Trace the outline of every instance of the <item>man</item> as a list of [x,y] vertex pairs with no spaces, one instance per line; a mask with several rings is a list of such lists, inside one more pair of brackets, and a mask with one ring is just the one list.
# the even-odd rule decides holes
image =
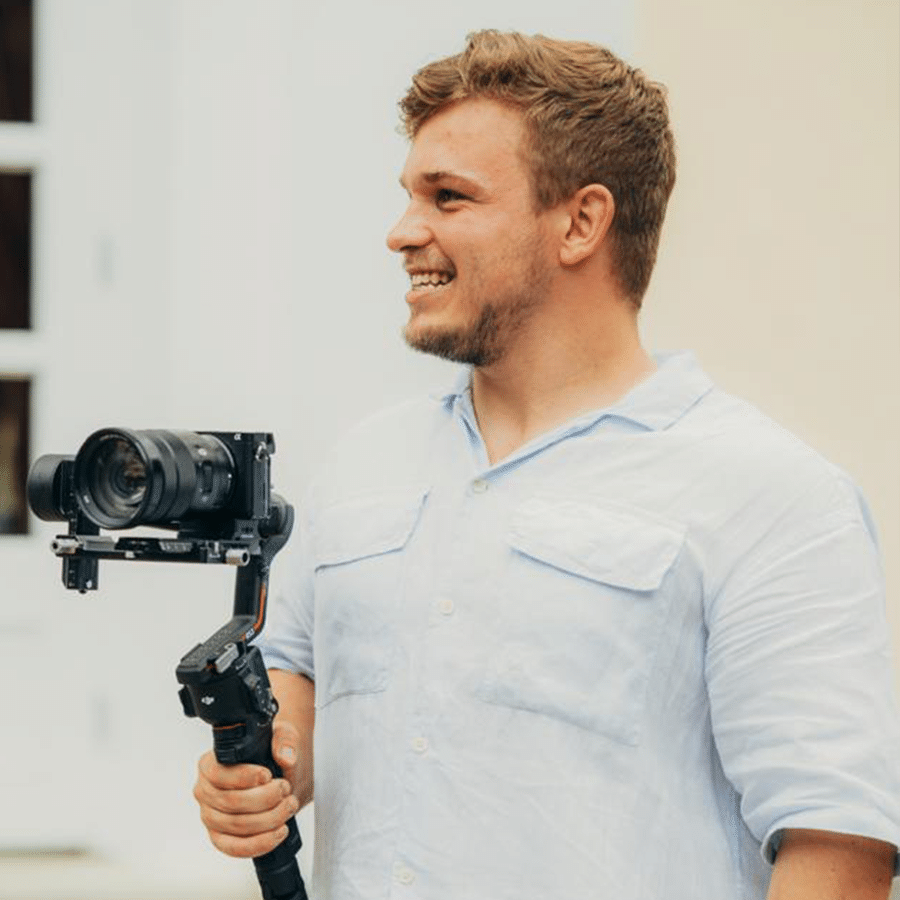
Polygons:
[[408,344],[468,367],[446,394],[390,410],[365,421],[341,444],[309,493],[292,546],[292,571],[270,618],[265,654],[281,706],[272,747],[287,777],[274,780],[255,767],[223,768],[205,754],[195,792],[214,845],[235,857],[261,854],[284,838],[284,820],[312,796],[312,723],[315,716],[316,898],[523,898],[862,900],[887,897],[900,839],[900,729],[892,692],[879,566],[866,506],[844,475],[750,407],[716,389],[688,354],[653,358],[641,347],[636,324],[674,177],[674,154],[663,90],[601,47],[484,31],[471,37],[464,53],[420,70],[401,105],[412,146],[401,178],[410,206],[387,240],[410,274]]

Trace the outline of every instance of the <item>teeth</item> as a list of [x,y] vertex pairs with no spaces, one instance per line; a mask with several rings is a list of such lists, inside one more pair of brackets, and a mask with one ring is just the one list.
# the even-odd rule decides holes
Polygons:
[[415,273],[411,274],[411,282],[414,287],[435,286],[447,284],[451,281],[453,276],[447,273],[435,272],[427,273]]

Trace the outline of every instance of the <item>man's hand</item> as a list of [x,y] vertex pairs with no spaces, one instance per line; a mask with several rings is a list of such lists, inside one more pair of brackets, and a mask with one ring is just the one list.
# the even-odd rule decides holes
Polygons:
[[286,822],[299,808],[312,800],[313,774],[314,683],[305,676],[275,669],[268,672],[273,692],[280,706],[273,724],[272,755],[281,768],[285,778],[274,778],[265,767],[246,764],[226,766],[219,764],[211,750],[201,758],[194,794],[201,808],[201,818],[215,847],[230,856],[255,857],[270,851],[279,845],[287,835]]
[[300,803],[289,777],[294,773],[300,744],[299,733],[293,724],[276,721],[273,727],[272,752],[288,778],[276,778],[263,766],[246,764],[222,766],[211,750],[200,758],[194,795],[200,806],[201,818],[215,847],[227,855],[238,857],[255,857],[271,851],[287,837],[286,821],[300,809]]
[[778,852],[767,900],[888,900],[894,868],[896,847],[883,841],[826,831],[803,829],[786,829]]

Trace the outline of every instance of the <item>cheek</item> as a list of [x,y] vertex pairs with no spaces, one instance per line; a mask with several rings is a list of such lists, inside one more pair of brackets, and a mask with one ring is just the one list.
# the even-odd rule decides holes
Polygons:
[[521,223],[510,221],[487,229],[467,228],[465,222],[451,232],[445,231],[438,243],[441,250],[454,264],[457,274],[455,284],[464,290],[468,296],[475,298],[492,292],[509,286],[510,281],[517,283],[528,277],[527,273],[533,269],[537,254],[542,250],[532,233],[522,232]]

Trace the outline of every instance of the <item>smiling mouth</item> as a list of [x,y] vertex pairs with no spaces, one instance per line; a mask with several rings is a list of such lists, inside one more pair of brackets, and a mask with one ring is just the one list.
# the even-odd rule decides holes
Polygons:
[[419,293],[439,289],[449,284],[456,277],[452,274],[447,272],[432,271],[434,272],[411,272],[410,276],[412,288],[411,293]]

